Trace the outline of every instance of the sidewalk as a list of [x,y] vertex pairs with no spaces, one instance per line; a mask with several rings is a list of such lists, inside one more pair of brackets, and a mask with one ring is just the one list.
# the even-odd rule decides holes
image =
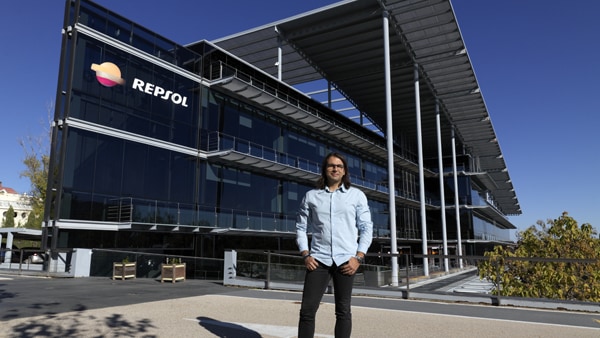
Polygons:
[[[301,296],[301,292],[228,287],[214,281],[188,280],[176,283],[163,283],[150,279],[112,280],[108,278],[75,278],[59,279],[0,275],[0,337],[237,337],[295,337]],[[595,314],[461,304],[449,302],[427,302],[369,295],[356,295],[353,299],[353,337],[390,337],[409,336],[432,337],[436,336],[457,337],[473,336],[482,337],[596,337],[600,336],[600,324],[593,325],[600,316]],[[333,295],[325,295],[317,319],[316,337],[333,337],[334,315]],[[587,327],[576,327],[569,323],[584,323]],[[528,316],[534,318],[528,323],[523,321]]]
[[[226,294],[213,294],[93,309],[84,308],[62,313],[54,313],[48,304],[33,304],[37,306],[48,306],[46,314],[4,321],[0,325],[0,337],[193,337],[265,337],[295,337],[300,294],[293,292],[235,290]],[[401,310],[382,309],[353,305],[353,337],[462,337],[565,337],[569,336],[586,337],[598,337],[600,329],[578,328],[533,323],[511,322],[489,318],[471,318],[463,316],[432,314]],[[316,337],[333,337],[334,315],[334,305],[325,301],[318,312]],[[361,303],[370,299],[356,296],[355,303]],[[263,298],[256,298],[256,293],[263,294]],[[392,302],[408,302],[398,300]]]

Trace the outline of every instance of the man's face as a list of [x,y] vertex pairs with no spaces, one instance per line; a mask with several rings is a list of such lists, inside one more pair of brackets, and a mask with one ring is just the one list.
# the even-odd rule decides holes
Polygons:
[[332,155],[327,161],[326,169],[327,185],[331,187],[332,186],[337,186],[341,185],[343,176],[345,175],[345,168],[342,160]]

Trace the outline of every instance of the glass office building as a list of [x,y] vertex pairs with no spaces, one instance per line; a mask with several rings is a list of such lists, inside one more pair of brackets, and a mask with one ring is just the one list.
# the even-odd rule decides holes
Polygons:
[[[511,225],[505,215],[521,213],[512,186],[499,186],[498,179],[482,168],[485,156],[502,157],[492,152],[478,151],[464,139],[470,130],[452,122],[452,101],[438,97],[437,109],[447,110],[442,136],[459,134],[443,141],[445,147],[452,143],[459,153],[437,156],[435,138],[423,143],[424,158],[420,159],[420,142],[413,136],[418,125],[403,122],[401,127],[394,126],[393,163],[390,167],[384,128],[378,128],[378,115],[360,107],[361,97],[351,95],[341,82],[320,70],[321,83],[298,68],[296,77],[275,67],[272,58],[266,68],[248,58],[237,55],[236,49],[242,46],[240,38],[254,39],[259,30],[213,42],[203,40],[183,47],[90,1],[67,1],[51,152],[51,164],[45,220],[45,244],[52,248],[113,248],[205,257],[222,257],[224,249],[295,250],[295,214],[300,200],[319,176],[322,157],[333,151],[346,155],[352,183],[368,195],[374,223],[374,240],[370,252],[388,251],[393,238],[401,250],[420,254],[424,240],[430,254],[446,245],[452,255],[460,245],[464,254],[479,254],[491,245],[508,241]],[[286,48],[293,48],[313,70],[323,68],[291,38],[285,42],[283,33],[270,29],[268,34],[279,34],[273,54],[277,59],[277,48],[285,47],[277,60],[285,64]],[[331,87],[359,114],[354,117],[335,108]],[[332,16],[337,11],[368,11],[351,3],[325,9],[319,13]],[[309,95],[300,88],[325,84],[330,89]],[[390,203],[389,169],[393,167],[394,203]],[[303,22],[292,19],[279,24],[280,29]],[[378,1],[364,2],[360,5],[379,6]],[[430,109],[431,102],[425,102],[423,111]],[[504,167],[494,172],[508,175]],[[317,95],[326,95],[328,99],[320,100]]]

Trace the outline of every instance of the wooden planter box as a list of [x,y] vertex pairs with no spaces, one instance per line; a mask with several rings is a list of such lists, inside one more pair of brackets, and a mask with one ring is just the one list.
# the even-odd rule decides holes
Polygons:
[[172,264],[167,264],[163,263],[161,266],[161,283],[165,281],[170,281],[173,283],[180,280],[185,281],[186,277],[186,263]]
[[115,262],[113,264],[113,275],[112,279],[114,280],[118,278],[122,280],[129,278],[136,278],[136,262],[129,263]]

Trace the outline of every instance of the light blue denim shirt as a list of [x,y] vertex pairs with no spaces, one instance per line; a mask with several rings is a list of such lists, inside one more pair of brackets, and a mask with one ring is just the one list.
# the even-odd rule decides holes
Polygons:
[[[373,226],[370,211],[365,194],[359,189],[352,187],[346,190],[343,186],[332,192],[328,188],[322,189],[314,189],[307,192],[300,205],[296,222],[297,244],[300,251],[308,250],[313,257],[325,265],[330,266],[334,263],[338,266],[346,262],[359,251],[366,254],[371,243]],[[312,234],[310,248],[308,241],[308,233]]]

